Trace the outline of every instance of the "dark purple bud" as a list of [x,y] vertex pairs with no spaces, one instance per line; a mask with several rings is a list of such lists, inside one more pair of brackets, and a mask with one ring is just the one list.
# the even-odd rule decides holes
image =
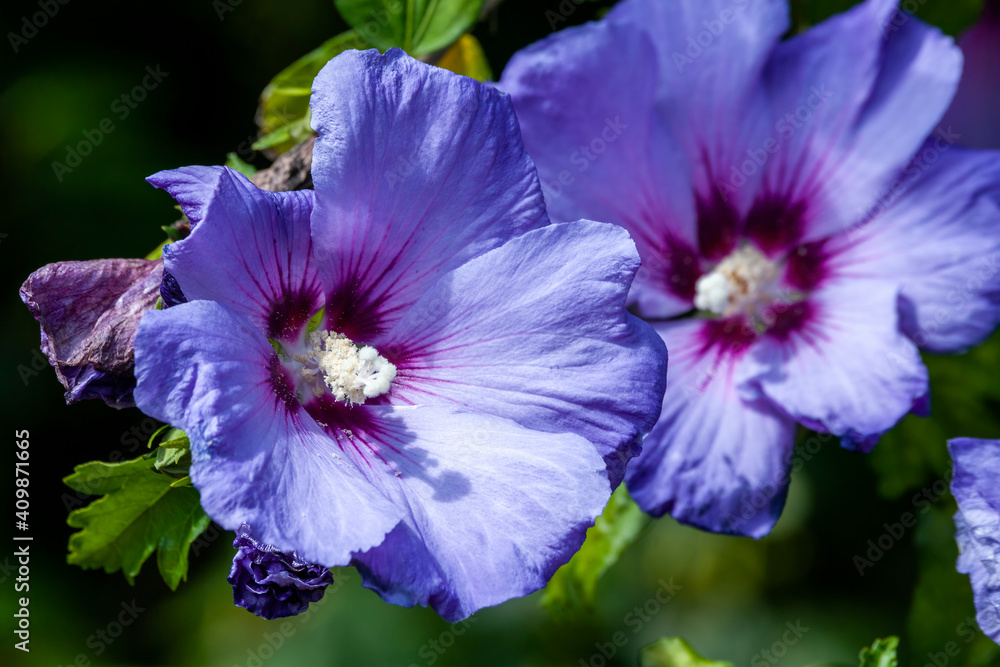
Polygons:
[[113,408],[133,407],[134,372],[133,342],[141,315],[154,307],[158,298],[162,272],[162,260],[124,259],[103,259],[99,260],[59,262],[47,265],[30,275],[20,289],[20,296],[41,326],[41,349],[47,356],[66,392],[66,403],[97,397]]
[[162,280],[159,289],[160,295],[163,300],[163,307],[168,308],[188,302],[176,279],[168,272],[164,269]]
[[325,567],[303,561],[293,552],[285,553],[260,543],[254,538],[248,525],[243,523],[233,544],[237,549],[228,579],[234,590],[234,603],[265,619],[272,619],[296,615],[306,610],[310,602],[316,602],[323,596],[326,587],[333,583],[332,573]]

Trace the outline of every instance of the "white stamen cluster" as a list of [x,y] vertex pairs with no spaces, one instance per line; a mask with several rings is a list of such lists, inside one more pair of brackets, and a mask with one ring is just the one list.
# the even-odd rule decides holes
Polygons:
[[336,400],[350,404],[363,404],[367,398],[372,398],[388,393],[397,373],[396,367],[378,353],[375,348],[368,346],[359,347],[343,334],[318,331],[310,334],[308,352],[294,356],[295,360],[302,364],[301,373],[311,386],[316,396],[324,394],[324,383]]
[[740,312],[754,314],[760,306],[765,305],[773,301],[774,282],[777,276],[777,267],[756,249],[750,246],[744,246],[731,253],[710,272],[699,278],[696,284],[695,306],[699,309],[709,311],[718,315],[729,316]]

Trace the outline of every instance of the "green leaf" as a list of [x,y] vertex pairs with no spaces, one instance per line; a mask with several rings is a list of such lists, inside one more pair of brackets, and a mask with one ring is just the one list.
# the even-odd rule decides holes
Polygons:
[[593,527],[588,530],[584,544],[568,563],[560,568],[551,579],[543,594],[542,603],[551,613],[572,613],[593,607],[597,584],[601,576],[616,562],[627,547],[636,540],[649,521],[649,517],[633,502],[622,484],[612,495],[606,508]]
[[241,158],[234,152],[228,152],[225,165],[231,168],[249,178],[257,172],[257,168],[252,165]]
[[151,448],[155,446],[167,449],[190,449],[190,442],[184,431],[168,425],[157,430],[151,437],[148,446]]
[[103,568],[108,574],[120,569],[131,585],[150,554],[157,550],[157,563],[160,574],[171,589],[176,589],[182,579],[186,579],[190,543],[207,528],[210,520],[201,508],[199,494],[192,486],[173,488],[174,478],[151,470],[158,458],[151,453],[137,459],[117,464],[93,462],[79,466],[63,481],[72,488],[90,494],[99,493],[104,495],[86,507],[76,510],[69,515],[67,522],[71,527],[82,529],[70,536],[68,562],[89,569]]
[[163,249],[172,240],[167,239],[145,256],[145,260],[155,260],[161,258]]
[[344,18],[363,38],[382,51],[398,46],[414,57],[447,48],[473,25],[478,17],[484,0],[334,0],[334,4]]
[[352,29],[329,40],[300,58],[276,75],[261,93],[257,115],[257,121],[262,137],[253,146],[254,150],[272,149],[282,154],[309,136],[311,129],[309,122],[309,99],[313,81],[323,66],[333,58],[346,50],[370,48],[369,44]]
[[862,649],[859,654],[859,667],[898,667],[897,651],[899,643],[899,639],[893,636],[885,639],[878,639],[869,647]]
[[318,330],[322,323],[325,312],[325,307],[323,307],[313,315],[307,323],[306,329],[307,335]]
[[162,225],[161,228],[168,237],[170,241],[176,241],[181,240],[182,237],[179,229],[171,225]]
[[706,659],[697,654],[687,642],[677,637],[671,637],[661,639],[642,648],[639,655],[639,667],[734,667],[733,663],[725,661],[715,661]]
[[156,451],[157,456],[153,467],[158,471],[172,476],[175,478],[187,476],[190,470],[190,453],[188,449],[179,447],[175,448],[160,447]]
[[119,463],[107,463],[96,461],[76,466],[73,474],[63,479],[64,483],[72,489],[88,495],[104,495],[119,489],[127,479],[136,473],[151,468],[155,462],[155,456],[150,454],[139,458]]
[[253,150],[260,150],[273,149],[280,153],[285,152],[299,143],[306,140],[313,132],[311,126],[311,112],[307,109],[303,117],[281,127],[274,132],[263,136],[252,144]]
[[[974,23],[983,5],[983,0],[920,0],[919,5],[915,3],[909,7],[903,6],[904,11],[916,7],[915,17],[940,28],[948,34],[955,35]],[[796,27],[799,31],[816,24],[837,13],[848,10],[851,6],[857,4],[856,0],[796,0],[791,4]],[[890,24],[882,30],[888,37],[894,27]]]
[[492,72],[483,50],[477,39],[472,34],[464,34],[449,48],[437,63],[437,66],[482,82],[492,79]]

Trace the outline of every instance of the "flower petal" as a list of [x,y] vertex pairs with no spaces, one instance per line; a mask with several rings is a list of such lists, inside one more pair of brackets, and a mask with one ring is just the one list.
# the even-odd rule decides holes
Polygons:
[[950,108],[943,122],[945,126],[952,126],[961,136],[962,145],[974,148],[1000,149],[1000,3],[995,0],[987,0],[980,21],[960,37],[958,43],[964,54],[964,67],[960,84]]
[[525,153],[509,97],[471,79],[417,62],[395,48],[382,56],[375,51],[345,52],[326,65],[313,83],[312,123],[319,134],[314,147],[313,178],[317,195],[312,227],[328,298],[326,314],[330,328],[365,342],[397,320],[428,286],[443,273],[525,231],[548,222],[533,163]]
[[309,222],[313,199],[311,191],[273,193],[259,189],[238,173],[228,168],[195,166],[157,173],[146,180],[167,191],[179,202],[192,224],[191,236],[163,248],[165,267],[188,300],[211,300],[226,305],[247,317],[272,339],[293,340],[313,314],[319,310],[322,292],[312,257]]
[[[675,247],[691,249],[696,246],[695,209],[686,158],[667,131],[667,125],[654,106],[657,78],[654,47],[646,35],[606,21],[560,31],[514,55],[498,85],[512,95],[527,149],[537,165],[550,215],[559,223],[588,218],[626,226],[636,240],[645,268],[633,288],[644,312],[666,317],[690,310],[690,285],[679,285],[668,280],[674,273],[672,264],[684,258]],[[579,104],[580,90],[589,91],[587,104]]]
[[951,484],[952,493],[959,505],[955,520],[960,553],[957,564],[958,572],[969,574],[974,594],[978,625],[981,630],[994,641],[1000,643],[1000,487],[997,483],[1000,478],[1000,441],[961,438],[949,441],[949,448],[954,464],[954,473]]
[[305,560],[331,566],[347,564],[352,552],[372,548],[400,520],[402,512],[365,479],[353,462],[297,403],[279,362],[267,339],[249,320],[226,306],[206,301],[195,301],[160,311],[152,311],[141,321],[136,340],[136,402],[142,411],[185,430],[192,443],[191,479],[201,494],[203,509],[222,527],[236,531],[244,521],[252,525],[259,540],[282,551],[294,551]]
[[153,308],[159,296],[162,262],[137,259],[103,259],[99,260],[59,262],[47,265],[31,274],[19,290],[21,298],[41,326],[41,349],[47,356],[66,392],[67,403],[90,398],[100,398],[113,408],[134,407],[133,341],[140,318],[144,312]]
[[907,13],[896,12],[897,0],[868,0],[779,45],[768,66],[766,78],[772,107],[777,113],[779,137],[777,155],[768,161],[764,189],[809,204],[805,242],[834,234],[863,216],[892,183],[939,121],[950,101],[961,74],[961,55],[950,39]]
[[651,327],[626,312],[624,306],[628,285],[638,265],[635,247],[625,230],[609,224],[581,221],[552,225],[525,234],[453,271],[432,287],[399,324],[381,339],[399,361],[396,394],[404,401],[423,404],[438,398],[509,419],[529,428],[553,432],[571,431],[592,441],[607,461],[613,486],[618,486],[625,465],[656,421],[664,389],[667,352]]
[[1000,321],[1000,151],[968,151],[939,142],[927,143],[934,162],[915,162],[911,176],[892,195],[885,198],[869,223],[853,230],[837,243],[845,247],[841,272],[863,278],[875,277],[901,286],[901,327],[920,347],[935,352],[958,352],[983,341]]
[[690,319],[656,325],[671,354],[667,389],[659,422],[643,444],[643,451],[630,465],[625,479],[630,493],[642,509],[656,516],[670,513],[676,520],[707,530],[759,538],[771,531],[782,510],[787,492],[794,441],[795,423],[775,410],[766,400],[749,401],[742,399],[734,383],[749,340],[727,342],[716,338],[710,328],[715,324],[700,320]]
[[766,109],[760,97],[761,74],[772,51],[790,25],[787,0],[755,0],[748,2],[729,0],[627,0],[617,4],[606,20],[623,26],[633,33],[646,33],[658,51],[659,95],[675,136],[684,147],[693,165],[698,166],[693,176],[696,190],[702,198],[716,191],[716,178],[729,177],[730,169],[746,160],[747,143],[757,147],[761,131],[772,128],[762,125]]
[[394,474],[372,474],[372,481],[400,506],[409,508],[408,515],[381,546],[356,556],[365,584],[391,602],[405,606],[430,605],[448,621],[458,621],[481,609],[538,590],[580,548],[586,533],[611,496],[602,460],[586,440],[570,433],[552,434],[530,430],[502,418],[469,412],[454,406],[378,407],[380,440]]
[[916,347],[899,329],[896,308],[898,293],[896,286],[882,281],[832,278],[806,300],[778,313],[775,324],[754,347],[742,370],[741,380],[747,395],[764,395],[792,417],[812,428],[846,437],[844,445],[863,444],[867,449],[875,443],[870,437],[885,432],[907,413],[928,390],[928,376]]

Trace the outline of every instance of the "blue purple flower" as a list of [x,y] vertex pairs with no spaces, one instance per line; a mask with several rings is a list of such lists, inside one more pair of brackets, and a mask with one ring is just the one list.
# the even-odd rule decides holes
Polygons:
[[325,567],[304,561],[293,552],[284,553],[256,540],[250,527],[244,523],[238,530],[233,545],[237,549],[228,578],[229,583],[233,586],[234,603],[265,619],[272,619],[296,615],[305,611],[310,603],[321,599],[327,586],[334,583],[333,574]]
[[136,340],[137,403],[144,412],[182,428],[192,440],[191,476],[207,513],[226,529],[249,523],[259,541],[326,567],[355,563],[366,585],[394,604],[430,606],[451,620],[537,589],[575,552],[659,412],[664,386],[666,351],[653,329],[624,310],[629,285],[640,262],[633,242],[622,228],[596,222],[549,223],[533,164],[524,151],[510,99],[485,85],[424,65],[393,49],[386,54],[347,52],[328,64],[313,83],[312,115],[316,139],[312,174],[316,191],[266,193],[229,168],[190,167],[156,174],[148,180],[173,195],[192,223],[192,235],[164,249],[165,268],[188,301],[143,317]]
[[951,40],[910,15],[898,15],[895,0],[869,0],[790,39],[786,0],[623,0],[602,21],[561,31],[514,56],[498,85],[513,96],[528,151],[536,162],[553,220],[594,219],[624,225],[635,238],[644,264],[629,293],[637,313],[655,326],[671,353],[670,378],[659,422],[628,469],[628,489],[644,510],[714,531],[759,537],[769,532],[784,506],[797,424],[836,435],[847,448],[866,451],[910,410],[927,413],[928,378],[918,350],[957,352],[982,341],[1000,321],[1000,205],[1000,158],[997,153],[959,149],[954,131],[938,124],[957,88],[963,59]]
[[1000,441],[963,438],[948,442],[954,465],[951,488],[958,505],[955,521],[960,552],[957,567],[959,572],[969,575],[974,592],[978,623],[983,632],[996,642],[1000,643],[1000,484]]

